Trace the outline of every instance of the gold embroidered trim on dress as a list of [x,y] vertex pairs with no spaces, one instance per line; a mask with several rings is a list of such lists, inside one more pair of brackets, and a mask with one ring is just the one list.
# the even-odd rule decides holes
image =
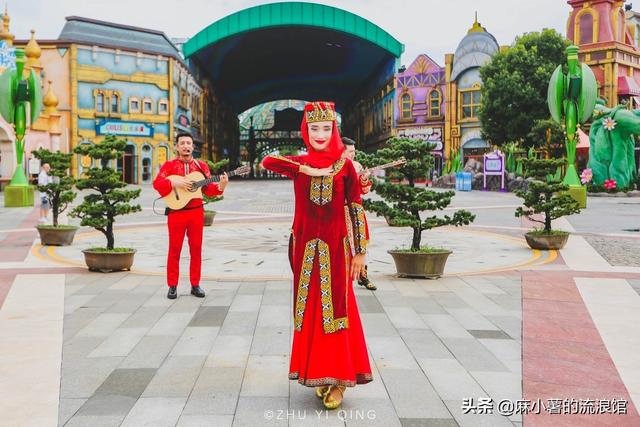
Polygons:
[[351,220],[353,225],[353,230],[354,250],[356,254],[362,254],[366,253],[368,242],[366,238],[365,217],[364,209],[361,204],[353,202],[350,205]]
[[356,374],[356,380],[354,381],[339,379],[332,377],[326,377],[314,379],[308,379],[300,378],[298,372],[293,372],[288,375],[289,380],[298,380],[299,383],[305,386],[311,387],[315,387],[328,385],[352,387],[356,386],[356,384],[365,384],[370,382],[374,379],[371,373],[360,373]]
[[333,180],[335,175],[341,170],[345,163],[345,159],[341,159],[333,164],[333,170],[332,174],[328,176],[314,177],[311,178],[310,191],[310,200],[315,204],[321,206],[328,204],[332,201],[333,189]]
[[273,157],[272,158],[284,161],[297,165],[301,165],[301,164],[290,159],[284,156],[280,155],[269,155],[269,157]]
[[348,328],[348,317],[334,318],[331,284],[331,271],[329,247],[325,242],[319,239],[312,239],[306,243],[298,286],[296,305],[294,315],[294,327],[296,331],[301,331],[309,290],[316,250],[318,251],[318,258],[322,315],[323,329],[325,333],[331,333]]

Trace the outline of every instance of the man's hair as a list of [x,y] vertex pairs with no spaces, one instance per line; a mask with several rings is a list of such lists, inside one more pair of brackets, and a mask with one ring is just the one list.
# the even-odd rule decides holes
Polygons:
[[346,146],[355,146],[355,144],[356,144],[354,140],[347,137],[342,137],[342,143]]
[[187,137],[191,138],[191,139],[193,143],[193,136],[188,132],[180,131],[176,136],[176,140],[175,138],[176,143],[178,142],[181,137]]

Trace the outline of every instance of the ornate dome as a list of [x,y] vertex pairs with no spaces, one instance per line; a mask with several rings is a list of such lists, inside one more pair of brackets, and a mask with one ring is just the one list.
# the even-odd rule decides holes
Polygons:
[[494,36],[488,32],[478,22],[476,17],[476,20],[466,36],[462,39],[457,48],[454,55],[451,80],[456,80],[459,75],[467,69],[481,66],[488,62],[495,53],[499,51],[499,46]]

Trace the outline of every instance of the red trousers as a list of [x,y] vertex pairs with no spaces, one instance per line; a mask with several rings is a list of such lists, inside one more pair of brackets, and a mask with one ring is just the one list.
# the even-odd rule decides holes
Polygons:
[[168,217],[169,247],[167,261],[167,282],[168,286],[177,286],[179,279],[180,257],[185,234],[186,233],[188,240],[190,255],[190,280],[191,286],[199,286],[201,275],[201,263],[204,217],[204,209],[202,207],[194,209],[182,210],[171,212]]

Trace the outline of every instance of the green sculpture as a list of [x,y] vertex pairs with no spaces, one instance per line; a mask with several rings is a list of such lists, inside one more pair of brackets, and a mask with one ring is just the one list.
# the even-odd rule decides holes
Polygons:
[[608,108],[599,102],[594,113],[594,121],[591,126],[589,137],[590,141],[589,166],[592,170],[593,176],[593,183],[597,185],[604,185],[605,181],[611,179],[616,181],[617,188],[628,188],[634,181],[637,174],[634,155],[635,143],[634,135],[640,135],[640,110],[629,111],[625,105],[619,105],[613,108]]
[[14,124],[17,165],[10,183],[5,189],[5,206],[33,206],[33,188],[29,186],[23,165],[25,138],[27,127],[27,112],[29,111],[30,120],[31,124],[35,123],[40,113],[42,105],[42,95],[39,80],[33,70],[25,74],[25,55],[23,49],[16,49],[16,67],[15,71],[9,68],[0,75],[0,115],[9,123]]
[[592,115],[595,105],[597,94],[597,84],[595,76],[589,66],[580,63],[578,59],[578,46],[571,45],[566,48],[567,56],[568,71],[565,75],[560,64],[552,75],[549,83],[547,101],[552,118],[557,122],[564,125],[566,136],[567,169],[562,183],[570,186],[569,191],[575,199],[581,203],[582,207],[586,207],[586,188],[582,186],[575,166],[576,156],[576,148],[578,140],[577,130],[580,124],[586,122]]

